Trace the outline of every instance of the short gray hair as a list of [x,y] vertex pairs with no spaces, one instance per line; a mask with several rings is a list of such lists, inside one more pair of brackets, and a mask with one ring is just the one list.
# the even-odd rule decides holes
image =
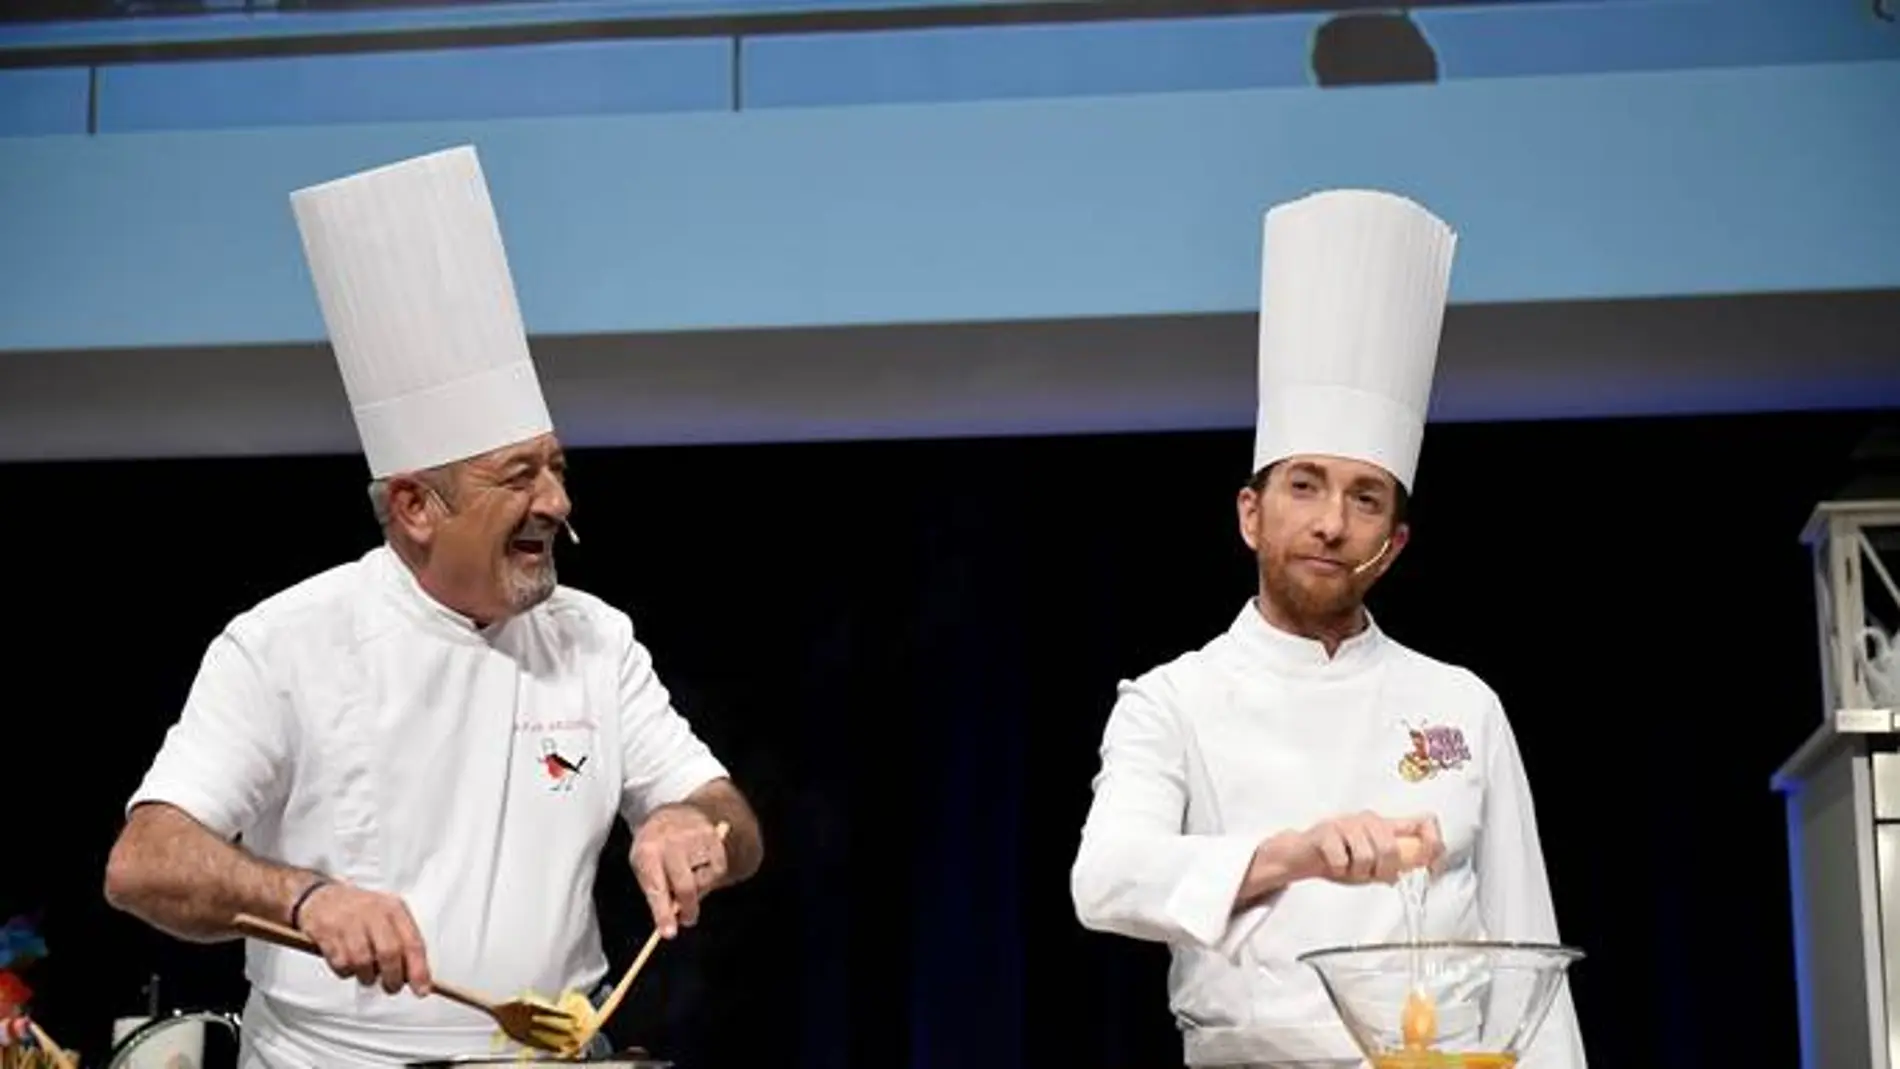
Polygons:
[[388,529],[391,520],[390,491],[388,478],[379,478],[372,481],[367,488],[375,521],[379,529]]
[[[410,476],[435,490],[447,504],[453,506],[454,474],[460,462],[453,462],[411,474]],[[393,517],[390,497],[390,477],[373,479],[367,488],[374,517],[379,528],[387,530]]]

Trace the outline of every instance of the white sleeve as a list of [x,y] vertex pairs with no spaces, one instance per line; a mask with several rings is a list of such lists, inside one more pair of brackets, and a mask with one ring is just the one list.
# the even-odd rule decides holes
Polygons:
[[[1480,908],[1489,939],[1561,943],[1537,828],[1531,791],[1514,734],[1501,706],[1494,705],[1487,757],[1486,787],[1475,858]],[[1519,1064],[1522,1069],[1585,1069],[1586,1061],[1568,980],[1561,986],[1538,1033]]]
[[729,773],[671,703],[671,696],[655,672],[650,652],[633,636],[630,622],[623,622],[624,632],[620,637],[619,710],[622,753],[622,816],[635,828],[653,809],[682,800],[702,786]]
[[258,659],[234,631],[229,628],[212,641],[203,658],[179,719],[168,731],[156,757],[126,810],[145,802],[164,802],[178,807],[216,833],[230,840],[248,829],[261,816],[284,802],[293,759],[291,721],[283,698],[270,684]]
[[1135,685],[1124,683],[1108,720],[1101,748],[1102,766],[1094,781],[1094,795],[1071,874],[1072,899],[1079,921],[1087,928],[1156,942],[1193,943],[1231,953],[1229,934],[1235,900],[1258,845],[1253,837],[1185,835],[1188,769],[1184,743],[1175,716]]

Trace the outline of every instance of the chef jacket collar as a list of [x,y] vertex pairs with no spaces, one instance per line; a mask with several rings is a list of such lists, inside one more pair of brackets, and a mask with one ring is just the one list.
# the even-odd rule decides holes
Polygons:
[[388,588],[405,614],[452,637],[467,641],[485,642],[496,636],[508,623],[506,619],[481,627],[471,618],[446,606],[427,592],[409,566],[386,544],[377,550]]
[[1365,628],[1342,642],[1330,657],[1320,641],[1285,631],[1271,624],[1260,610],[1257,597],[1248,601],[1230,629],[1249,653],[1256,654],[1274,669],[1298,673],[1340,676],[1353,674],[1371,665],[1386,639],[1367,609]]

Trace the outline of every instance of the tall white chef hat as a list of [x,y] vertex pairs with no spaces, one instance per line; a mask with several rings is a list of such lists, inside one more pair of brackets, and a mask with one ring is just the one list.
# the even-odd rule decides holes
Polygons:
[[465,145],[391,164],[295,191],[290,198],[321,309],[367,459],[374,477],[425,469],[533,438],[553,429],[529,351],[498,224],[476,152]]
[[1413,484],[1433,379],[1456,236],[1449,226],[1418,204],[1387,192],[1331,189],[1272,207],[1265,216],[1258,360],[1258,403],[1253,471],[1295,454],[1325,454],[1365,461],[1387,470],[1409,491]]

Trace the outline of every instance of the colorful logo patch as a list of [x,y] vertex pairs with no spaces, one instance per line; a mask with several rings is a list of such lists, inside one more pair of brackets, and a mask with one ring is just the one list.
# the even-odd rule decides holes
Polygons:
[[544,737],[541,742],[541,756],[539,762],[549,781],[549,790],[560,792],[570,791],[589,759],[584,753],[574,760],[561,752],[553,738]]
[[1408,726],[1407,730],[1411,741],[1411,748],[1398,762],[1398,772],[1407,782],[1419,782],[1443,771],[1450,771],[1461,767],[1472,758],[1461,729],[1454,726],[1428,725],[1418,728]]

